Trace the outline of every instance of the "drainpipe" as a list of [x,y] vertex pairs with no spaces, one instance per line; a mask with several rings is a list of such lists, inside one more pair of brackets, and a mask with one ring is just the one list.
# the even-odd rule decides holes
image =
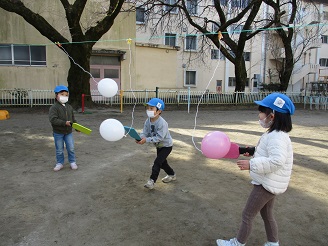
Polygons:
[[[315,60],[316,64],[319,64],[320,50],[322,48],[317,47],[319,48],[316,48],[315,56]],[[318,15],[319,15],[318,17],[320,23],[321,20],[321,13],[323,13],[323,4],[320,4],[319,9],[317,9],[318,11]],[[315,81],[319,81],[320,70],[319,70],[319,74],[317,73],[315,73]],[[318,29],[319,31],[319,27],[318,25]],[[318,68],[320,69],[320,67]]]
[[[261,62],[261,68],[260,68],[262,76],[262,83],[265,83],[266,66],[267,60],[266,62],[267,57],[266,53],[267,39],[267,35],[265,31],[263,32],[262,33],[262,45],[261,50],[262,48],[261,60],[264,62]],[[263,10],[263,19],[267,19],[268,11],[268,5],[266,5],[266,6]],[[256,85],[259,86],[259,83]]]

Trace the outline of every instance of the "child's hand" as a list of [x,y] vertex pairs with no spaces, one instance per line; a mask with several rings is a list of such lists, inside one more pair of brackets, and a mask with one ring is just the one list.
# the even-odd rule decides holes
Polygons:
[[243,154],[243,156],[248,156],[246,157],[253,156],[255,151],[255,147],[251,147],[245,146],[247,147],[240,147],[239,150],[240,154]]
[[70,121],[66,121],[66,126],[71,126],[72,125]]
[[141,145],[145,143],[146,143],[146,138],[142,138],[141,140],[135,142],[138,144],[142,144]]
[[248,170],[250,169],[250,165],[249,160],[239,160],[238,159],[237,164],[241,171],[242,170]]

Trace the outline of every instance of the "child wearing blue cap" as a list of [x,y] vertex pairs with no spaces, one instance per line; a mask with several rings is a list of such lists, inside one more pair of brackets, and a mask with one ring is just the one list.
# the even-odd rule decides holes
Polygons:
[[276,196],[285,192],[289,183],[292,170],[293,160],[293,151],[291,141],[288,134],[292,129],[291,115],[293,115],[295,108],[292,102],[286,95],[278,93],[272,93],[266,97],[261,101],[255,101],[259,106],[259,124],[264,128],[268,129],[262,136],[259,141],[252,159],[248,160],[238,160],[237,164],[240,170],[249,170],[252,179],[253,189],[250,194],[242,214],[242,220],[237,237],[229,240],[218,239],[216,242],[218,246],[240,246],[245,245],[252,228],[252,223],[256,215],[260,213],[264,223],[267,237],[267,241],[263,246],[279,246],[278,233],[278,229],[276,221],[273,214],[273,207]]
[[136,142],[139,144],[152,143],[155,145],[157,152],[157,156],[153,164],[152,168],[152,172],[148,181],[144,186],[144,187],[149,189],[153,189],[155,184],[157,180],[161,169],[163,169],[167,174],[162,180],[162,182],[167,183],[176,180],[176,176],[174,171],[169,165],[167,161],[167,156],[172,152],[173,141],[168,128],[168,123],[160,116],[165,106],[164,102],[160,99],[156,98],[152,98],[146,105],[146,112],[148,117],[144,123],[143,132],[140,134],[141,140]]
[[57,163],[53,170],[57,171],[61,170],[64,166],[64,143],[65,143],[68,155],[68,160],[70,164],[71,169],[75,170],[78,168],[76,164],[76,160],[74,146],[74,141],[72,131],[72,123],[76,122],[72,106],[67,103],[69,95],[68,87],[61,85],[55,87],[54,91],[56,96],[56,100],[54,104],[50,107],[49,112],[49,120],[52,126],[53,130],[53,135],[55,144],[56,152],[56,159]]

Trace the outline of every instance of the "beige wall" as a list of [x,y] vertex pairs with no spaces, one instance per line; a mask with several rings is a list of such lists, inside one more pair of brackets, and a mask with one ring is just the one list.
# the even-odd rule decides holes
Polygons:
[[137,74],[134,82],[136,86],[135,89],[155,89],[156,87],[167,88],[176,88],[177,86],[176,82],[177,78],[177,51],[169,47],[162,46],[156,47],[150,47],[145,43],[143,47],[141,43],[137,43],[136,52],[136,65],[135,63]]
[[[10,13],[0,9],[0,37],[1,43],[12,44],[29,44],[46,45],[47,63],[46,67],[14,66],[0,66],[0,88],[14,88],[37,89],[50,89],[60,83],[66,83],[68,60],[63,52],[59,51],[59,49],[47,39],[42,36],[35,28],[30,25],[21,17],[13,13]],[[49,6],[42,1],[44,9],[54,9],[56,6]],[[45,15],[49,17],[49,12],[44,11]],[[39,10],[43,7],[38,6]]]

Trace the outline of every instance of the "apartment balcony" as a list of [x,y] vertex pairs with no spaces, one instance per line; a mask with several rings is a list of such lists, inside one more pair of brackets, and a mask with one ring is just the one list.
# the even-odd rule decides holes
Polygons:
[[308,49],[314,49],[321,48],[322,44],[322,40],[318,38],[313,40],[308,44]]
[[298,82],[298,81],[302,79],[309,74],[319,74],[319,70],[320,66],[319,64],[311,64],[309,63],[304,65],[293,74],[291,80],[293,85],[294,84]]

